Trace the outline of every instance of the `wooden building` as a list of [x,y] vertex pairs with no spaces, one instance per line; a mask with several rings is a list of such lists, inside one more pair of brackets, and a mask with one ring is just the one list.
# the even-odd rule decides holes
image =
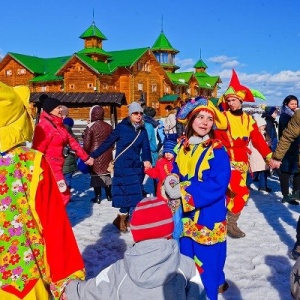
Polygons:
[[[178,72],[179,67],[175,65],[176,56],[179,52],[170,43],[162,31],[152,47],[112,51],[104,51],[103,42],[107,40],[103,33],[99,30],[94,23],[79,37],[84,40],[84,48],[69,56],[50,58],[44,58],[9,52],[0,63],[0,81],[12,86],[21,85],[28,85],[32,93],[31,101],[37,103],[39,93],[59,96],[70,109],[70,116],[76,119],[87,119],[90,106],[97,104],[104,105],[106,116],[112,120],[125,117],[127,113],[126,105],[134,101],[140,101],[157,109],[157,116],[164,116],[166,105],[171,104],[177,106],[179,102],[191,97],[202,95],[208,97],[217,97],[218,85],[222,80],[217,76],[211,76],[206,73],[207,65],[200,59],[194,67],[196,72]],[[100,97],[110,99],[120,99],[117,101],[100,102]],[[79,104],[78,98],[82,99]]]

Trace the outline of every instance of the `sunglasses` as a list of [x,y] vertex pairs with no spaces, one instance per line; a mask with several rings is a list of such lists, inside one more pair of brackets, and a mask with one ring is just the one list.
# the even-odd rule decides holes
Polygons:
[[131,114],[136,115],[141,115],[142,117],[143,113],[144,112],[134,112]]

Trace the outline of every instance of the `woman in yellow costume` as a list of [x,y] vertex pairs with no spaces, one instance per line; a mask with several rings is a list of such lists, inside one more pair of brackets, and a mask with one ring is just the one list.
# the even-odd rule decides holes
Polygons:
[[69,279],[85,279],[84,266],[70,223],[61,200],[61,196],[51,170],[42,153],[25,146],[25,142],[31,141],[33,133],[33,121],[30,114],[29,105],[30,92],[27,86],[10,87],[0,82],[0,300],[36,300],[59,299]]
[[231,177],[226,196],[228,213],[227,212],[228,228],[227,226],[228,235],[235,238],[245,237],[245,233],[238,228],[237,221],[249,197],[249,191],[246,184],[246,178],[249,165],[248,156],[251,152],[248,148],[249,141],[251,140],[253,145],[266,160],[270,159],[272,154],[266,142],[260,133],[257,125],[253,117],[242,111],[242,102],[255,102],[254,97],[264,97],[258,91],[250,89],[240,84],[237,75],[233,69],[232,77],[228,88],[219,101],[219,105],[227,119],[227,130],[215,130],[215,137],[221,140],[227,151],[230,158],[231,168]]

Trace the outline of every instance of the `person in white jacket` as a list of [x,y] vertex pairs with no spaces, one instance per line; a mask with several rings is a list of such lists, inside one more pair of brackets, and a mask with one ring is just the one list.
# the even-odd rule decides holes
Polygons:
[[79,299],[91,300],[96,299],[130,299],[183,300],[187,299],[192,300],[196,300],[207,299],[201,279],[192,259],[181,254],[177,242],[171,238],[174,227],[171,211],[164,200],[150,197],[140,201],[136,207],[131,220],[131,232],[135,243],[133,247],[127,250],[124,255],[124,258],[111,265],[99,273],[98,276],[87,281],[74,280],[69,283],[66,288],[64,299],[76,300]]

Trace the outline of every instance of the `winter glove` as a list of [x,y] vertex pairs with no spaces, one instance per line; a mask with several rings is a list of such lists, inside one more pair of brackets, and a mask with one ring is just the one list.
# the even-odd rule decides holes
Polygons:
[[181,197],[180,185],[179,178],[176,174],[171,174],[166,177],[166,178],[163,185],[164,185],[165,192],[170,199],[177,199]]

